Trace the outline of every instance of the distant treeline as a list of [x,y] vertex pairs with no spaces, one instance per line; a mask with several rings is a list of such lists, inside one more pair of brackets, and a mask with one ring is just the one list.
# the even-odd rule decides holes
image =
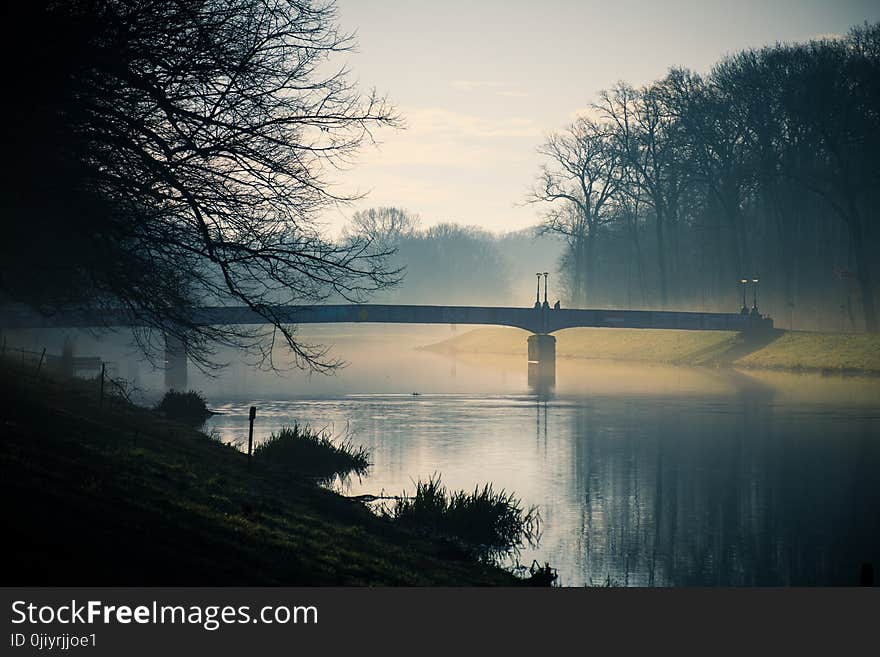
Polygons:
[[389,268],[402,268],[402,282],[396,287],[377,293],[371,300],[376,303],[390,303],[482,305],[531,305],[535,294],[535,272],[555,267],[561,253],[561,242],[556,239],[541,238],[533,228],[498,236],[475,227],[449,223],[441,223],[422,229],[419,216],[404,209],[392,207],[379,207],[356,212],[345,231],[345,239],[369,239],[377,251],[394,251],[389,260]]
[[569,306],[735,311],[742,302],[741,280],[746,279],[746,303],[751,306],[756,278],[760,310],[773,316],[778,326],[830,330],[877,330],[877,282],[880,272],[877,208],[880,192],[880,24],[853,28],[845,37],[747,50],[725,58],[704,76],[678,67],[661,80],[637,89],[623,82],[601,93],[588,112],[562,131],[551,135],[541,149],[546,161],[528,199],[547,211],[540,227],[497,236],[477,228],[445,223],[422,229],[418,216],[399,208],[374,208],[356,213],[345,233],[349,239],[368,237],[377,248],[393,251],[392,266],[403,268],[402,284],[379,293],[373,300],[401,303],[528,304],[534,297],[534,273],[551,270],[550,296]]
[[739,299],[738,280],[759,278],[759,306],[784,326],[877,331],[878,211],[880,173],[880,24],[852,28],[847,36],[744,51],[722,59],[706,76],[684,69],[672,69],[665,78],[638,89],[622,82],[601,94],[588,113],[563,130],[550,136],[541,150],[547,159],[528,199],[547,209],[543,230],[564,236],[566,247],[560,267],[566,287],[566,303],[582,306],[610,306],[736,309]]

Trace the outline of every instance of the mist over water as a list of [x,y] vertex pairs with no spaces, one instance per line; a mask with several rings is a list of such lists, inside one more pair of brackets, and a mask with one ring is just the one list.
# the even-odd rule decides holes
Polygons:
[[[484,483],[515,492],[526,506],[538,505],[543,522],[541,542],[518,555],[523,564],[546,561],[558,569],[563,585],[603,584],[638,585],[852,585],[863,562],[880,563],[880,432],[880,379],[559,359],[554,393],[541,396],[529,388],[525,356],[447,356],[418,348],[454,336],[450,326],[338,325],[303,329],[301,340],[332,345],[333,355],[349,363],[332,376],[261,373],[235,354],[218,354],[232,364],[212,377],[190,368],[189,388],[201,391],[218,414],[204,428],[230,442],[246,441],[248,407],[257,405],[256,442],[293,423],[312,425],[370,448],[375,463],[365,478],[348,482],[341,492],[348,495],[412,492],[416,480],[439,472],[450,489],[471,489]],[[59,351],[65,336],[73,336],[78,355],[102,357],[110,373],[136,382],[142,403],[153,404],[162,394],[163,374],[144,361],[122,335],[37,330],[27,336],[26,347]]]
[[227,370],[219,379],[195,381],[219,412],[205,427],[229,442],[246,439],[248,406],[258,406],[255,441],[296,422],[322,428],[371,448],[374,464],[368,476],[345,485],[345,495],[412,492],[414,480],[440,472],[448,487],[469,489],[486,482],[516,493],[526,505],[538,504],[543,521],[541,544],[520,554],[521,562],[547,561],[559,569],[563,585],[614,583],[624,585],[855,584],[861,562],[880,562],[880,485],[874,475],[880,465],[879,380],[559,359],[555,392],[547,397],[529,391],[524,357],[470,357],[454,359],[416,348],[452,335],[449,328],[354,327],[321,334],[350,365],[331,377],[257,375],[244,368]]

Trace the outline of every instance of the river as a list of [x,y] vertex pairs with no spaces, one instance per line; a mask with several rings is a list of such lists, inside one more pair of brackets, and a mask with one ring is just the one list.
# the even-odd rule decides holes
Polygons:
[[469,489],[487,482],[516,494],[526,506],[537,505],[542,521],[541,541],[518,554],[521,563],[547,562],[558,570],[562,585],[688,586],[743,585],[849,585],[857,583],[862,562],[880,563],[880,380],[711,369],[559,359],[554,394],[540,396],[528,388],[525,360],[515,357],[471,357],[454,359],[416,348],[438,337],[437,332],[355,332],[323,336],[350,365],[332,377],[257,377],[244,368],[200,383],[218,414],[206,426],[228,442],[246,439],[248,407],[258,406],[255,440],[296,422],[344,436],[371,449],[374,464],[366,478],[347,482],[343,492],[349,495],[412,492],[414,480],[439,473],[448,487]]

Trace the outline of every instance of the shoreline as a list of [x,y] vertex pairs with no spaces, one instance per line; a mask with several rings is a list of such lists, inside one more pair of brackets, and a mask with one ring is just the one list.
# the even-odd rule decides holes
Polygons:
[[[824,376],[848,376],[880,377],[880,334],[827,334],[779,330],[770,335],[748,340],[735,333],[702,331],[664,331],[648,329],[620,329],[580,328],[562,330],[557,333],[557,359],[574,360],[596,360],[701,367],[817,374]],[[526,356],[526,330],[504,328],[478,328],[441,342],[420,346],[421,350],[445,354]]]
[[300,477],[255,462],[249,467],[247,455],[202,433],[117,398],[98,399],[93,382],[59,378],[5,361],[0,363],[2,371],[0,417],[3,439],[1,493],[7,502],[7,539],[12,557],[6,561],[7,585],[177,585],[282,585],[409,586],[518,585],[524,583],[507,570],[479,562],[455,546],[401,528],[371,512],[366,505]]

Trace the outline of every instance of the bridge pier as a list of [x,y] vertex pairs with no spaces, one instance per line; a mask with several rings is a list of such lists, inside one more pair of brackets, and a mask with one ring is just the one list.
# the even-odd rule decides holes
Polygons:
[[545,391],[555,385],[556,338],[552,335],[546,334],[535,334],[528,337],[528,382],[529,386],[539,391]]
[[165,334],[165,386],[166,390],[173,390],[183,392],[187,391],[187,372],[188,368],[185,342],[176,336]]

